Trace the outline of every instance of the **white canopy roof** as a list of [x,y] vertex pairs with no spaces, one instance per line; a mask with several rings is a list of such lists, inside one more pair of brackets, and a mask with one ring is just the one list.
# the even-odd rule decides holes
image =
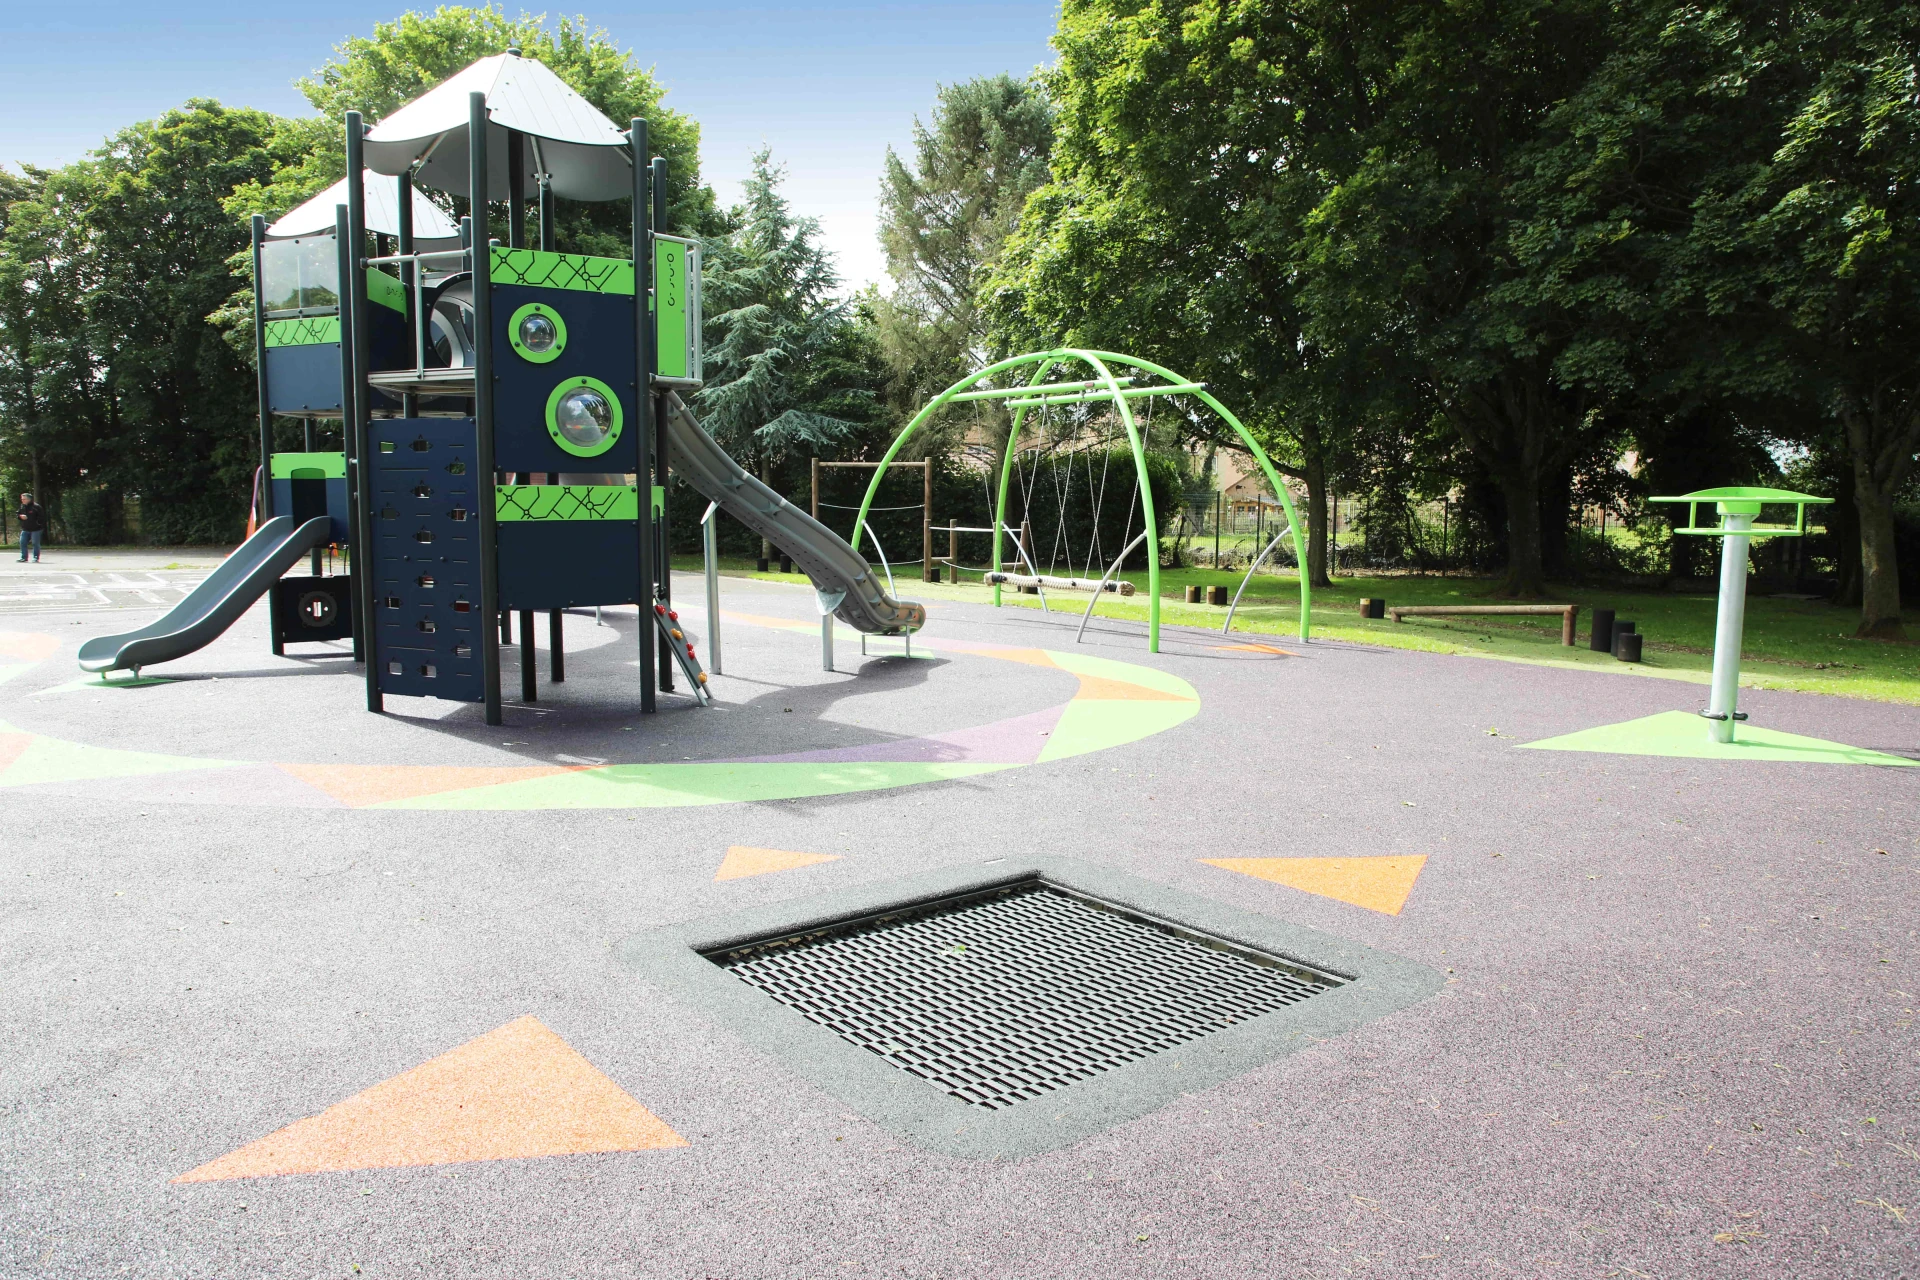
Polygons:
[[372,127],[363,146],[367,165],[375,172],[398,175],[414,162],[425,159],[414,180],[419,184],[464,195],[469,189],[467,140],[470,92],[484,92],[491,123],[488,141],[489,199],[503,199],[508,195],[507,130],[529,134],[524,151],[525,188],[531,195],[535,173],[549,173],[555,195],[576,200],[610,200],[632,195],[632,172],[625,133],[542,63],[510,52],[481,59]]
[[[278,238],[333,233],[336,222],[336,207],[348,203],[348,182],[345,178],[303,203],[269,226],[267,236]],[[448,215],[416,189],[413,193],[413,225],[416,248],[427,250],[458,245],[460,230]],[[398,180],[380,175],[369,175],[364,183],[366,227],[376,233],[397,236],[399,231]]]

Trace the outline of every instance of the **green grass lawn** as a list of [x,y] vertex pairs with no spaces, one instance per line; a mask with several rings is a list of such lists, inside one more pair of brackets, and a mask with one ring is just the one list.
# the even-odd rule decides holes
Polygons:
[[[1401,648],[1599,669],[1706,683],[1710,669],[1716,606],[1712,594],[1629,590],[1607,587],[1555,588],[1545,602],[1580,605],[1579,643],[1571,650],[1559,644],[1559,617],[1420,618],[1401,623],[1357,617],[1360,597],[1384,597],[1390,605],[1502,604],[1493,581],[1442,577],[1343,577],[1313,594],[1313,635]],[[1748,601],[1741,683],[1749,687],[1795,690],[1920,705],[1920,646],[1854,639],[1859,611],[1827,604],[1754,595]],[[1250,584],[1234,617],[1234,632],[1290,637],[1298,634],[1298,579],[1262,573]],[[1182,603],[1186,585],[1238,587],[1242,574],[1229,570],[1185,569],[1161,572],[1163,623],[1219,629],[1226,608]],[[1613,608],[1619,618],[1635,621],[1644,640],[1644,661],[1635,668],[1586,648],[1591,609]],[[986,601],[991,590],[977,582],[923,585],[909,572],[896,575],[903,597]],[[1146,620],[1145,570],[1125,574],[1140,590],[1133,598],[1107,596],[1096,611],[1100,617]],[[724,564],[728,574],[804,583],[804,575],[755,574],[748,559]],[[1087,594],[1058,592],[1049,595],[1055,611],[1083,612]],[[1038,599],[1007,590],[1002,600],[1016,607],[1040,608]],[[675,568],[698,573],[698,557],[680,557]]]

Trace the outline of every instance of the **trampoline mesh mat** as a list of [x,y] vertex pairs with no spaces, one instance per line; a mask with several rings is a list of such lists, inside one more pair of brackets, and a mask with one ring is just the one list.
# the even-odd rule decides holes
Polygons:
[[1343,979],[1124,912],[1038,882],[1027,882],[708,953],[710,960],[813,1021],[972,1106],[1005,1108],[1342,986]]

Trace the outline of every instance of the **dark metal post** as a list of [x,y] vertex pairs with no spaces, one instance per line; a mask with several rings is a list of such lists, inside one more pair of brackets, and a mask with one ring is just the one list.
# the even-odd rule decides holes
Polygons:
[[638,547],[639,654],[642,713],[657,711],[656,681],[657,627],[652,614],[655,605],[652,476],[653,399],[651,391],[653,320],[649,305],[652,254],[649,215],[648,135],[646,121],[636,118],[630,120],[629,140],[633,162],[632,253],[635,281],[636,337],[636,378],[633,385],[637,420]]
[[526,248],[525,137],[520,131],[509,129],[507,133],[507,175],[509,226],[508,246],[514,248]]
[[[258,476],[258,520],[263,525],[273,516],[271,461],[273,449],[273,428],[267,381],[263,263],[264,217],[257,214],[251,218],[251,240],[254,287],[254,313],[256,377],[260,458]],[[270,650],[276,657],[284,653],[279,612],[279,596],[277,592],[269,594]]]
[[[668,490],[670,462],[665,393],[661,392],[654,407],[656,441],[654,460],[655,481],[663,494],[656,534],[659,600],[671,611],[671,556],[666,495]],[[667,162],[660,156],[651,160],[651,199],[655,232],[665,234],[669,229],[667,175]],[[663,630],[658,639],[657,677],[660,691],[673,691],[675,661],[670,638]],[[650,357],[647,364],[648,386],[658,366],[658,325],[656,311],[647,323]],[[648,252],[649,285],[651,289],[653,254]]]
[[365,498],[369,468],[363,468],[351,425],[355,379],[346,284],[351,272],[348,211],[345,205],[337,205],[335,226],[337,276],[336,291],[340,336],[342,450],[347,464],[351,559],[348,566],[353,577],[354,602],[352,613],[354,661],[367,661],[371,670],[370,564],[372,559],[370,521]]
[[273,431],[267,380],[263,260],[263,246],[265,235],[265,218],[257,214],[251,219],[252,259],[254,282],[254,316],[261,479],[259,515],[262,523],[272,516],[271,475],[271,457],[273,450]]
[[493,341],[490,277],[491,246],[488,225],[488,113],[485,93],[475,91],[469,95],[469,146],[471,225],[470,241],[475,321],[475,500],[479,518],[480,618],[479,635],[482,651],[485,722],[495,726],[503,722],[500,676],[500,642],[491,623],[499,615],[498,564],[495,497],[496,459],[494,430]]
[[[396,177],[396,188],[398,231],[398,254],[409,255],[416,251],[413,218],[413,191],[411,170]],[[415,279],[421,268],[418,263],[402,262],[400,267],[406,302],[408,355],[418,361],[421,354],[414,350],[416,338],[416,318],[413,314]],[[412,391],[402,396],[402,417],[411,418],[417,415],[417,397]]]
[[[536,199],[537,223],[535,230],[540,250],[550,252],[554,249],[553,203],[550,176],[543,173],[537,176]],[[549,615],[551,678],[553,683],[564,683],[563,628],[563,615],[561,610],[552,610]],[[526,632],[524,657],[530,658],[532,651],[532,613],[526,613],[521,620]],[[522,227],[516,234],[515,246],[524,247],[524,214],[522,214]],[[532,676],[523,674],[523,689],[533,689]],[[523,159],[517,158],[512,161],[516,176],[522,171]],[[523,195],[515,200],[515,210],[523,209],[524,199]],[[520,134],[510,134],[510,140],[520,140]],[[558,483],[557,476],[549,476],[549,482]]]
[[348,276],[339,290],[343,310],[351,320],[342,333],[343,351],[351,347],[353,368],[352,401],[343,407],[343,436],[352,438],[360,484],[360,531],[365,541],[356,558],[359,575],[357,603],[365,617],[365,669],[367,710],[378,713],[384,709],[379,680],[379,648],[373,608],[377,588],[372,523],[373,484],[368,443],[370,404],[366,376],[369,366],[368,304],[366,270],[363,261],[366,238],[363,145],[365,131],[360,113],[351,111],[345,115],[348,194],[346,235]]

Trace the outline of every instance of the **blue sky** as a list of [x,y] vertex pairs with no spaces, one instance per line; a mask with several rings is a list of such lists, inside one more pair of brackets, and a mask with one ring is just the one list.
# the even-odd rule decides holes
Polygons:
[[[578,2],[531,12],[580,12],[655,69],[674,107],[701,122],[703,171],[724,202],[736,200],[749,155],[764,141],[789,167],[788,192],[799,212],[817,217],[850,285],[881,278],[884,270],[874,238],[875,197],[885,146],[906,151],[913,117],[928,115],[937,85],[1003,71],[1023,75],[1051,58],[1047,43],[1057,17],[1056,3],[851,4],[829,7]],[[58,164],[77,158],[115,129],[199,95],[295,115],[310,112],[291,82],[325,62],[339,41],[432,0],[307,5],[191,0],[82,2],[73,5],[9,3],[0,20],[0,120],[0,164]]]

